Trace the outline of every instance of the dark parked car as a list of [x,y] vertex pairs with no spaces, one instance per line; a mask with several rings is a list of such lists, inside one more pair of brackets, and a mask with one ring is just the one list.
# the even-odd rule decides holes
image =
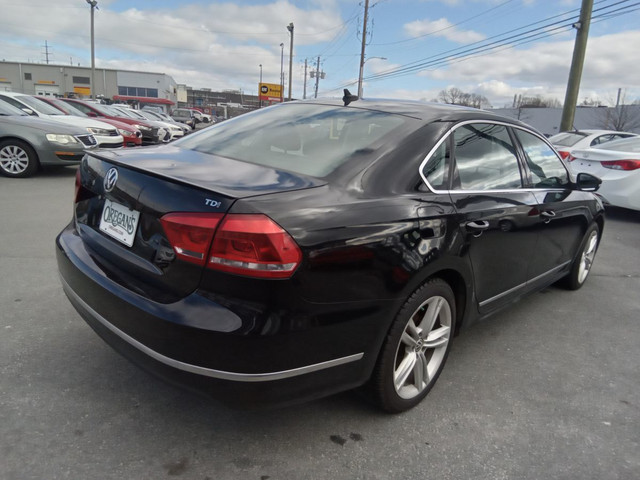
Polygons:
[[108,343],[138,364],[170,380],[200,389],[235,406],[299,401],[365,385],[372,398],[387,411],[398,412],[415,406],[430,390],[442,370],[456,332],[524,296],[560,280],[573,290],[581,287],[589,273],[604,226],[602,202],[593,194],[600,180],[587,174],[573,178],[546,138],[522,123],[479,110],[418,102],[360,100],[345,106],[340,102],[319,101],[287,103],[238,117],[167,145],[143,151],[91,152],[79,168],[73,220],[57,238],[57,257],[64,290],[80,314]]
[[85,153],[85,149],[97,147],[97,142],[94,135],[88,133],[85,128],[68,125],[55,121],[33,117],[14,107],[4,102],[0,102],[0,174],[9,177],[19,178],[33,175],[43,166],[53,165],[58,166],[78,165]]

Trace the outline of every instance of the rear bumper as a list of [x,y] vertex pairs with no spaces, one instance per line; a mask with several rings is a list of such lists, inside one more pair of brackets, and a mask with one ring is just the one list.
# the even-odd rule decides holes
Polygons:
[[[301,331],[281,330],[268,333],[247,331],[246,321],[236,313],[195,292],[182,300],[168,304],[154,302],[126,289],[107,277],[100,269],[71,225],[58,236],[56,252],[61,280],[68,298],[87,323],[111,346],[136,364],[169,382],[205,393],[233,406],[250,407],[261,405],[280,405],[321,397],[363,384],[370,375],[379,345],[376,329],[362,330],[363,323],[371,325],[369,308],[366,319],[359,318],[336,325],[312,326]],[[363,333],[352,339],[354,328]]]

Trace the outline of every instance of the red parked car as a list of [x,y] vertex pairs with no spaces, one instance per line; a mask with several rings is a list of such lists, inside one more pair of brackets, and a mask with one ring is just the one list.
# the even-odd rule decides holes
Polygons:
[[[124,139],[124,146],[127,147],[142,146],[142,134],[140,130],[129,124],[118,120],[104,117],[99,120],[116,127]],[[86,117],[90,117],[82,111],[71,104],[63,101],[58,98],[49,96],[35,96],[40,100],[44,101],[68,115]]]
[[101,120],[108,119],[116,120],[133,126],[141,131],[142,135],[142,145],[148,145],[162,143],[168,132],[152,124],[151,122],[125,117],[114,110],[112,111],[109,106],[96,103],[91,103],[76,99],[63,98],[62,101],[72,105],[90,117],[97,118]]

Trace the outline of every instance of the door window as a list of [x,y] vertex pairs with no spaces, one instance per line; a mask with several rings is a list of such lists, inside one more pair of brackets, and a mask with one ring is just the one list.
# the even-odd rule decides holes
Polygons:
[[506,127],[502,125],[485,123],[479,123],[462,126],[454,131],[454,151],[455,163],[452,190],[474,190],[478,191],[520,189],[522,185],[521,175],[515,150]]
[[567,171],[562,162],[552,148],[539,138],[532,134],[516,129],[516,134],[523,148],[526,162],[531,173],[533,186],[537,188],[560,187],[564,187],[569,183],[569,179]]

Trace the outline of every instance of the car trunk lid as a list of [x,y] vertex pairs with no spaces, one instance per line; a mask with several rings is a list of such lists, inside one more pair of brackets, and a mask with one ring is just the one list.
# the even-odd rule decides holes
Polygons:
[[[87,156],[79,171],[75,209],[76,228],[104,273],[115,281],[140,294],[160,302],[170,302],[189,294],[198,287],[213,234],[225,215],[239,198],[320,186],[323,181],[269,168],[168,146],[125,151],[93,152]],[[180,238],[180,222],[196,227],[197,232],[181,235],[186,243],[176,249],[175,238]]]

